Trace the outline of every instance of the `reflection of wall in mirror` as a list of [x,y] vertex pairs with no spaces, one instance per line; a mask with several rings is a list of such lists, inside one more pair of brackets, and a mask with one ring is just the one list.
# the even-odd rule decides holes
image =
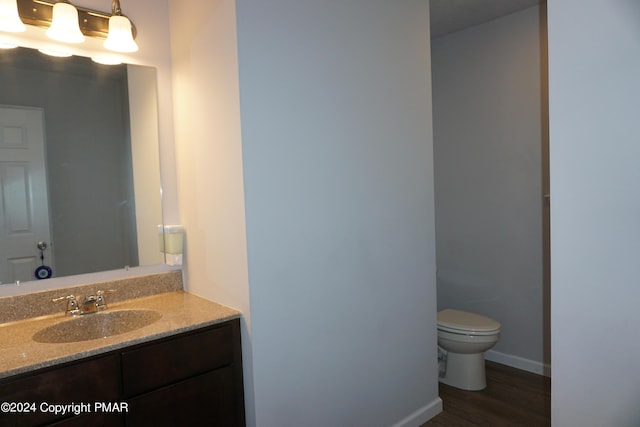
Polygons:
[[159,159],[159,138],[157,121],[158,115],[158,107],[155,69],[149,67],[127,66],[132,156],[134,189],[135,197],[138,253],[140,265],[151,265],[163,262],[162,254],[158,251],[156,227],[162,220],[162,207],[160,203],[160,190],[159,185],[161,181]]
[[126,67],[84,67],[65,59],[44,62],[35,54],[28,52],[29,58],[20,60],[9,60],[7,52],[0,54],[0,104],[40,107],[45,111],[48,183],[50,196],[52,239],[56,256],[55,275],[60,276],[117,269],[127,265],[138,265],[133,179],[131,169],[127,82]]

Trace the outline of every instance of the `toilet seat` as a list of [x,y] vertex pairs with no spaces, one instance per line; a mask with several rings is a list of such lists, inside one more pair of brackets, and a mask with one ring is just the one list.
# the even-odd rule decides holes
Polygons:
[[437,315],[437,326],[438,330],[456,334],[467,335],[477,335],[479,336],[494,335],[500,332],[500,323],[488,317],[463,311],[450,309],[441,310]]

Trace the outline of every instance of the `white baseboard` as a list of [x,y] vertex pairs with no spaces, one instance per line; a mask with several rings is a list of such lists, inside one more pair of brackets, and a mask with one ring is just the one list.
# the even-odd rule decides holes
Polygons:
[[438,397],[428,404],[421,408],[416,411],[397,423],[391,427],[418,427],[425,423],[437,415],[442,412],[443,408],[442,400]]
[[549,364],[545,364],[516,356],[503,353],[492,350],[490,350],[485,353],[485,359],[494,362],[502,364],[537,374],[549,377],[551,376],[551,367]]

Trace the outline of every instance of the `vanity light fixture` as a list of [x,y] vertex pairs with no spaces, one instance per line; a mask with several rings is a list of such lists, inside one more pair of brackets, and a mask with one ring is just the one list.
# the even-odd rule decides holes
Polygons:
[[49,38],[65,43],[81,43],[85,41],[85,38],[80,29],[78,17],[78,10],[66,0],[55,3],[53,7],[51,24],[46,33]]
[[24,31],[25,24],[45,29],[48,37],[64,43],[80,43],[88,37],[106,40],[103,45],[106,49],[121,53],[129,53],[138,51],[138,46],[135,41],[137,32],[135,26],[122,12],[119,0],[112,0],[112,13],[98,11],[72,5],[69,1],[41,0],[0,0],[0,31]]
[[0,0],[0,31],[11,32],[22,32],[26,31],[26,28],[19,16],[17,5],[17,0]]

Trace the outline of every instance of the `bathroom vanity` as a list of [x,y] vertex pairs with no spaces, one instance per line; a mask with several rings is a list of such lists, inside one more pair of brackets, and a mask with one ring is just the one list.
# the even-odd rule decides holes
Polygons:
[[[175,291],[111,304],[105,312],[153,311],[160,314],[159,320],[131,331],[89,340],[80,330],[77,337],[50,335],[41,342],[33,340],[42,330],[74,330],[57,328],[61,323],[80,321],[78,317],[71,319],[62,313],[0,324],[0,401],[3,405],[0,415],[0,426],[34,426],[39,425],[74,426],[98,425],[113,426],[151,426],[200,425],[204,419],[211,425],[232,426],[245,426],[239,312],[181,291]],[[85,316],[103,316],[99,313]]]

